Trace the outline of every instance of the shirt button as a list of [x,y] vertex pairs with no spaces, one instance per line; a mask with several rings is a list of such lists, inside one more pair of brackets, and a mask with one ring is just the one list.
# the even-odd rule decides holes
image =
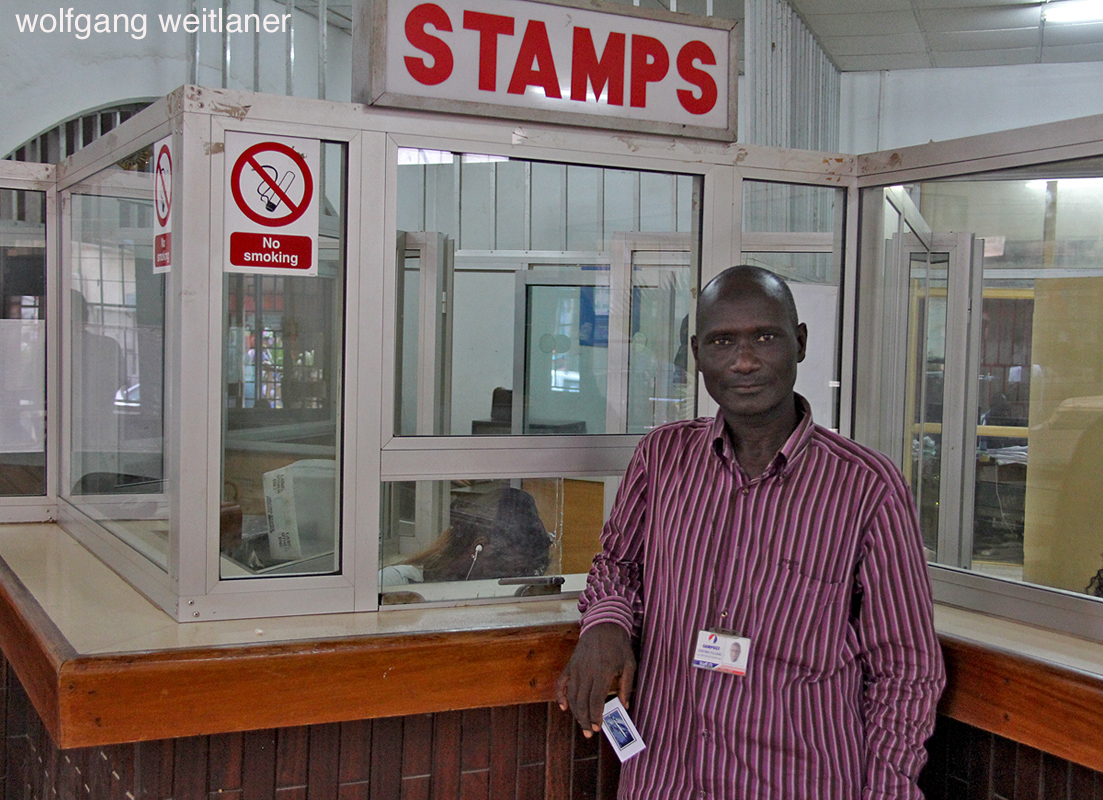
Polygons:
[[741,491],[742,496],[747,496],[749,493],[749,487],[744,487]]

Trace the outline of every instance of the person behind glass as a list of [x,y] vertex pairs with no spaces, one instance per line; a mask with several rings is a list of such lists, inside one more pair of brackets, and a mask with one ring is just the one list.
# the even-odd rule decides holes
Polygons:
[[[635,800],[694,798],[736,800],[903,800],[922,797],[916,784],[945,676],[932,621],[932,602],[914,504],[900,473],[884,456],[814,424],[808,402],[794,391],[797,364],[804,359],[808,334],[785,282],[767,270],[743,265],[727,269],[701,290],[691,347],[708,392],[720,406],[716,418],[675,422],[652,431],[640,442],[625,474],[580,600],[583,633],[557,685],[557,702],[572,711],[587,737],[599,729],[606,695],[614,686],[626,707],[635,687],[631,713],[648,748],[623,765],[618,796]],[[702,632],[742,637],[747,663],[745,676],[694,667],[697,637]]]

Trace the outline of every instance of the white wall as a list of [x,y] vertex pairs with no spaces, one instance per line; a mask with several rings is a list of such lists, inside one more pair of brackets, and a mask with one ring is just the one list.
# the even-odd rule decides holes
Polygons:
[[[128,101],[162,96],[188,81],[188,36],[185,32],[163,33],[157,16],[190,12],[191,0],[98,0],[81,4],[51,3],[41,0],[0,0],[0,156],[66,119],[95,109]],[[286,81],[286,37],[284,33],[263,33],[258,37],[251,34],[231,34],[231,88],[253,89],[253,43],[259,37],[261,50],[260,91],[284,93]],[[59,7],[93,15],[107,13],[113,26],[116,14],[145,14],[147,31],[141,40],[126,32],[93,33],[82,39],[72,32],[20,32],[15,15],[58,14]],[[318,86],[318,31],[315,17],[297,12],[293,20],[295,32],[294,94],[316,98]],[[348,101],[351,96],[351,36],[332,27],[328,29],[327,98]],[[221,86],[222,41],[219,33],[200,33],[200,84]],[[228,13],[253,14],[254,0],[232,0]],[[261,0],[260,15],[285,13],[284,2]],[[223,3],[212,0],[197,3],[198,8],[220,8]]]
[[840,148],[842,152],[863,153],[1004,130],[1103,113],[1103,62],[1067,64],[1041,64],[992,67],[843,73]]

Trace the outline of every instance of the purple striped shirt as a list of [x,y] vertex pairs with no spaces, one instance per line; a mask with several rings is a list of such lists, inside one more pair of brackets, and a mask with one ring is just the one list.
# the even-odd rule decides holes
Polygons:
[[[600,622],[616,622],[640,638],[640,663],[631,711],[648,749],[623,765],[619,797],[633,800],[691,798],[735,800],[899,800],[922,797],[914,782],[926,758],[923,744],[933,729],[936,703],[944,683],[944,667],[933,628],[931,592],[912,497],[898,471],[885,456],[813,424],[807,402],[800,398],[804,413],[800,424],[765,472],[751,481],[739,467],[721,417],[676,423],[656,429],[641,441],[627,470],[580,602],[584,630]],[[752,640],[746,676],[711,672],[690,666],[698,630],[713,627],[729,629]]]

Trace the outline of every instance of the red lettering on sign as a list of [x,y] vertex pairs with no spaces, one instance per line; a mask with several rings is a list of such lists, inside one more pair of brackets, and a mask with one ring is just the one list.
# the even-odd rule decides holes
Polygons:
[[155,236],[155,267],[166,267],[171,265],[171,233],[164,233]]
[[313,240],[307,236],[264,234],[245,232],[232,232],[230,239],[230,261],[233,266],[262,268],[268,271],[291,270],[309,270],[312,265]]
[[596,98],[600,98],[604,88],[608,85],[607,103],[611,105],[623,105],[626,40],[624,33],[609,33],[602,55],[598,58],[590,29],[575,26],[573,36],[571,82],[571,100],[587,101],[587,84],[592,85]]
[[453,55],[451,50],[443,40],[425,31],[426,25],[432,25],[438,31],[452,32],[452,24],[446,12],[438,5],[431,3],[424,3],[413,8],[407,17],[405,24],[405,33],[408,41],[416,48],[432,56],[433,63],[430,67],[424,59],[408,56],[404,59],[409,74],[420,83],[427,85],[437,85],[448,79],[453,71]]
[[562,98],[545,23],[537,20],[530,20],[525,31],[507,92],[513,94],[524,94],[529,85],[542,87],[547,98]]
[[463,29],[479,31],[480,36],[478,89],[491,92],[496,90],[497,56],[497,36],[502,35],[512,36],[514,32],[514,18],[505,16],[465,10],[463,18]]
[[694,61],[700,61],[703,65],[716,65],[716,56],[707,44],[698,40],[689,42],[681,48],[677,58],[677,69],[680,76],[689,83],[700,88],[700,97],[696,97],[692,90],[684,89],[677,90],[677,96],[682,106],[691,114],[705,114],[714,108],[718,95],[716,83],[711,75],[694,65]]
[[633,34],[632,38],[631,53],[631,73],[630,106],[635,107],[646,107],[647,83],[661,81],[666,75],[669,68],[669,56],[665,47],[660,40],[651,37]]

